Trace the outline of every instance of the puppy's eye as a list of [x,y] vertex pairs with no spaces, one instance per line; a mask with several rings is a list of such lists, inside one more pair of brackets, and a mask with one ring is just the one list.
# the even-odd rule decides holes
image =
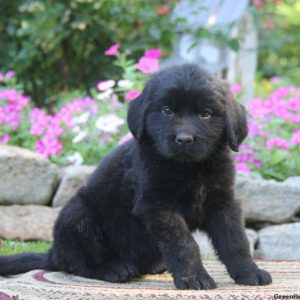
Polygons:
[[173,110],[169,107],[168,106],[164,106],[162,109],[162,113],[166,116],[170,116],[174,114]]
[[209,119],[212,115],[212,111],[208,109],[203,110],[201,113],[200,111],[199,117],[202,119]]

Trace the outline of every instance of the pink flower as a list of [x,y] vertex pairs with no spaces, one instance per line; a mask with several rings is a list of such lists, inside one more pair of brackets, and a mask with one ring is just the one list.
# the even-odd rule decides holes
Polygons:
[[3,144],[7,144],[8,143],[10,138],[8,134],[5,134],[1,136],[0,139],[0,145],[2,143]]
[[277,147],[284,150],[288,149],[289,145],[288,141],[287,141],[284,139],[277,137],[273,138],[271,138],[271,139],[267,141],[267,147],[270,151],[271,150],[275,147]]
[[165,4],[166,5],[162,5],[156,8],[156,11],[158,15],[163,15],[161,16],[169,14],[170,10],[170,6]]
[[120,145],[124,144],[132,139],[133,139],[133,137],[131,133],[130,132],[128,133],[124,136],[118,141],[118,145]]
[[251,115],[255,118],[260,118],[270,113],[271,108],[267,107],[264,100],[260,98],[255,98],[250,101],[249,102],[249,106],[248,108]]
[[265,134],[265,133],[261,128],[259,123],[254,121],[253,119],[248,119],[248,137],[251,138],[255,137],[256,136],[264,136]]
[[235,95],[239,94],[241,92],[242,88],[243,87],[239,84],[235,83],[231,85],[230,88],[231,92]]
[[270,79],[271,82],[274,83],[278,83],[282,81],[282,77],[278,76],[272,76]]
[[99,143],[99,145],[104,145],[108,142],[111,141],[111,134],[107,132],[104,132],[100,134]]
[[118,44],[114,44],[108,49],[103,53],[107,56],[111,55],[109,56],[117,56],[118,54],[118,49],[120,48],[120,44],[116,43]]
[[9,79],[15,77],[16,73],[14,71],[10,70],[7,72],[6,71],[5,77]]
[[252,0],[253,3],[257,9],[262,9],[263,8],[265,4],[264,5],[264,0]]
[[271,29],[275,27],[275,23],[274,20],[270,19],[268,19],[265,23],[266,28]]
[[259,160],[255,159],[254,161],[253,159],[253,163],[256,168],[261,168],[262,166],[262,162]]
[[291,144],[295,145],[300,144],[300,129],[298,129],[294,131],[291,139]]
[[63,150],[63,146],[61,142],[57,139],[54,137],[50,135],[45,135],[42,139],[38,141],[35,148],[36,152],[40,153],[41,154],[46,157],[48,157],[59,153]]
[[4,76],[1,72],[0,74],[0,82],[3,81],[4,77]]
[[246,173],[250,173],[251,171],[247,164],[243,162],[239,162],[241,163],[237,163],[236,166],[236,171],[239,172]]
[[0,124],[8,125],[12,130],[16,130],[20,124],[21,116],[23,109],[27,106],[29,102],[29,98],[25,96],[20,94],[14,89],[5,89],[0,91],[0,99],[4,102],[3,105],[0,105]]
[[144,56],[140,58],[138,64],[136,65],[137,69],[141,71],[142,73],[147,74],[153,73],[159,70],[159,63],[158,59],[149,58],[149,57]]
[[159,49],[154,49],[156,48],[148,50],[145,53],[144,57],[150,58],[153,59],[159,59],[161,57],[162,53],[163,52]]
[[125,100],[130,101],[138,97],[141,93],[140,91],[136,90],[132,90],[128,92],[127,92],[125,96]]

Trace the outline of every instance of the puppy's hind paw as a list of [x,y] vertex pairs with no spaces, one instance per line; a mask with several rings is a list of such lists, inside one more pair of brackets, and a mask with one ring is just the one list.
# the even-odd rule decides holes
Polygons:
[[206,274],[200,274],[202,275],[197,274],[199,275],[195,275],[183,277],[176,277],[174,278],[174,282],[175,286],[179,289],[183,289],[202,290],[214,289],[218,286],[216,284],[210,275]]
[[272,279],[269,273],[266,271],[262,269],[257,268],[257,269],[249,271],[244,272],[240,272],[236,275],[234,279],[237,284],[254,286],[255,285],[268,285],[272,283]]
[[119,283],[128,281],[133,278],[138,276],[139,275],[138,270],[135,265],[130,263],[114,262],[108,262],[100,267],[100,276],[98,277],[101,281],[102,280],[114,283]]

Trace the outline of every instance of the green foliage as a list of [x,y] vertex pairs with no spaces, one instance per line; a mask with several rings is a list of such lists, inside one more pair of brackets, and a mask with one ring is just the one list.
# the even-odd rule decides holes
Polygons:
[[51,244],[50,242],[38,241],[33,242],[15,241],[1,240],[0,238],[0,256],[5,255],[9,255],[16,254],[24,252],[45,252],[50,248]]
[[25,91],[30,94],[39,106],[45,104],[49,107],[54,100],[53,95],[70,88],[81,88],[88,91],[90,86],[94,86],[99,78],[110,78],[117,74],[117,68],[113,67],[109,58],[101,55],[107,47],[115,41],[121,42],[131,51],[137,52],[159,43],[163,47],[168,48],[171,44],[174,33],[171,25],[173,21],[167,16],[159,16],[155,10],[161,1],[140,1],[98,0],[94,1],[84,0],[60,1],[25,0],[7,1],[1,0],[0,29],[0,65],[3,70],[14,69],[25,86]]
[[[30,95],[35,103],[40,107],[45,106],[51,109],[54,104],[59,93],[74,89],[81,89],[88,93],[99,79],[113,78],[118,80],[121,70],[111,64],[111,58],[101,55],[111,44],[118,42],[135,58],[139,57],[145,49],[154,48],[161,48],[166,56],[172,52],[174,38],[177,33],[189,33],[194,35],[197,40],[214,36],[222,43],[226,43],[234,49],[238,48],[237,40],[229,38],[228,33],[216,28],[201,28],[191,29],[187,24],[186,19],[172,17],[172,10],[177,1],[171,0],[166,2],[159,0],[150,1],[144,0],[63,0],[59,1],[29,0],[16,0],[12,1],[0,0],[0,71],[15,70],[19,79],[24,85],[26,94]],[[199,4],[199,11],[204,8]],[[199,13],[197,8],[194,13]]]
[[299,67],[300,63],[299,47],[300,33],[300,2],[296,0],[287,0],[279,2],[276,6],[270,4],[261,12],[260,16],[264,23],[260,23],[259,31],[260,35],[259,54],[258,61],[259,71],[263,76],[268,78],[276,75],[280,75],[288,78],[291,83],[296,84],[298,83],[300,75],[300,71]]

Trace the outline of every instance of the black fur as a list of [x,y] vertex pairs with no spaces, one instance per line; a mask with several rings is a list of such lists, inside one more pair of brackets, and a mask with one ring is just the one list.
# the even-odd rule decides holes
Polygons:
[[159,72],[149,80],[141,96],[131,103],[128,114],[129,127],[135,138],[111,152],[102,162],[88,181],[62,210],[54,229],[54,243],[48,254],[25,254],[0,258],[0,275],[9,275],[27,271],[34,268],[44,268],[50,270],[60,270],[77,275],[114,282],[123,282],[142,274],[163,272],[166,268],[172,273],[176,287],[182,289],[208,289],[215,288],[216,284],[203,267],[201,261],[198,247],[191,234],[193,230],[200,229],[206,231],[210,237],[221,261],[225,264],[230,275],[237,283],[248,285],[262,285],[271,283],[271,277],[266,271],[259,269],[250,257],[248,244],[242,224],[240,208],[234,197],[233,185],[234,181],[234,168],[229,148],[237,151],[240,144],[247,135],[246,117],[244,108],[234,100],[226,85],[195,65],[182,65]]

